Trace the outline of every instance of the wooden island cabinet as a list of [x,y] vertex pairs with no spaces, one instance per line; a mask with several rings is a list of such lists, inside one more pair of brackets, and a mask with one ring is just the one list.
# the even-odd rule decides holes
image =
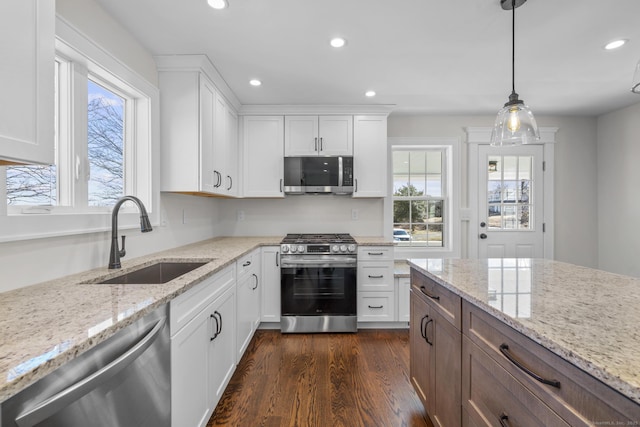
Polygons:
[[[438,427],[533,426],[548,427],[563,426],[640,425],[640,404],[633,393],[626,395],[598,378],[599,367],[595,364],[580,367],[560,355],[538,329],[519,331],[520,322],[529,324],[530,319],[545,313],[543,325],[548,324],[553,316],[550,307],[541,308],[533,304],[516,316],[500,316],[493,310],[504,296],[496,292],[497,285],[487,285],[489,275],[480,275],[476,283],[472,276],[482,271],[480,261],[457,260],[439,267],[433,275],[427,273],[428,263],[421,264],[424,268],[411,267],[410,344],[410,378],[432,424]],[[629,354],[630,390],[634,390],[634,356]],[[531,299],[546,301],[535,289],[536,274],[532,274]],[[548,276],[550,261],[541,260],[541,270]],[[464,279],[459,290],[455,281],[457,275]],[[571,317],[570,322],[582,325],[580,320]],[[578,339],[590,339],[588,334]]]

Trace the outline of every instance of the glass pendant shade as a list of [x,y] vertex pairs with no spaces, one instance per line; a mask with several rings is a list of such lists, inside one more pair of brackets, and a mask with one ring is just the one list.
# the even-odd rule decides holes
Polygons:
[[533,114],[529,107],[521,101],[514,102],[510,101],[498,112],[492,133],[490,142],[492,146],[510,146],[533,143],[540,139],[538,127]]
[[633,93],[640,94],[640,60],[636,66],[632,84],[632,86],[631,90]]

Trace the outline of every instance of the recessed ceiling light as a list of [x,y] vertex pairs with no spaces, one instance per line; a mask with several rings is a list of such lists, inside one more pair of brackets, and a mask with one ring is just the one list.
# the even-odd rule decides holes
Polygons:
[[330,45],[335,48],[339,48],[344,46],[346,44],[346,40],[338,37],[339,38],[334,38],[330,41]]
[[628,40],[621,39],[620,40],[616,40],[609,43],[605,45],[604,49],[609,50],[616,49],[624,45],[627,41]]
[[228,7],[228,3],[227,0],[208,0],[208,2],[209,6],[215,9],[224,9]]
[[376,92],[371,90],[366,92],[365,91],[365,96],[370,97],[374,97],[376,94]]
[[255,86],[259,86],[263,83],[259,80],[257,79],[253,79],[249,81],[250,85]]

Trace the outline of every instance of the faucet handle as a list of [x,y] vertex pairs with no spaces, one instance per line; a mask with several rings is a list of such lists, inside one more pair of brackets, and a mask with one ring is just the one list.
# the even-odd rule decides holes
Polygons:
[[119,256],[122,257],[123,257],[126,255],[125,244],[125,240],[126,236],[124,235],[122,235],[121,238],[122,242],[121,249],[119,252]]

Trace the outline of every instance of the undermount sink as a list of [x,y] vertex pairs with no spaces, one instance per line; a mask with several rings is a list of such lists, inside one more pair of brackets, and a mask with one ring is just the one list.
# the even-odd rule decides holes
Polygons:
[[176,278],[192,271],[204,265],[210,261],[202,262],[171,262],[165,261],[160,262],[105,280],[101,280],[96,283],[103,284],[161,284],[166,283]]

